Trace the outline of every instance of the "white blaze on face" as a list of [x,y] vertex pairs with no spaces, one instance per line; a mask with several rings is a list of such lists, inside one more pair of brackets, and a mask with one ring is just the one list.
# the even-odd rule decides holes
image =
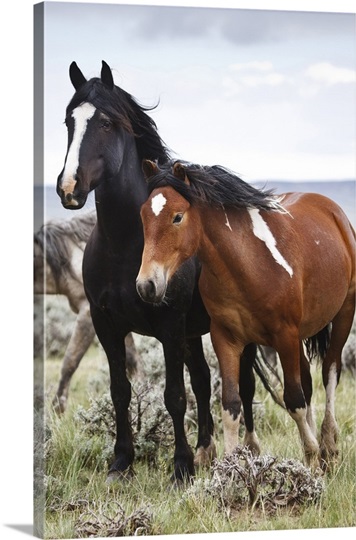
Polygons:
[[79,164],[79,153],[81,144],[86,131],[88,121],[92,118],[96,110],[96,109],[91,103],[83,103],[83,104],[75,108],[72,113],[72,117],[74,118],[74,131],[73,138],[67,156],[64,170],[62,178],[62,188],[65,193],[73,193],[76,182],[75,177]]
[[167,201],[165,197],[160,192],[159,194],[153,197],[151,201],[151,206],[153,213],[157,216],[159,215],[165,205]]
[[258,209],[250,208],[248,211],[250,215],[253,227],[253,232],[256,237],[263,241],[277,263],[283,267],[288,273],[292,278],[293,274],[293,270],[284,258],[277,248],[276,240],[273,235],[267,224],[264,220],[260,214]]

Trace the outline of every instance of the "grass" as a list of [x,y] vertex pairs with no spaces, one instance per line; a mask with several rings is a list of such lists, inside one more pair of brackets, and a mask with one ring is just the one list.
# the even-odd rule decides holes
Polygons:
[[[325,476],[325,489],[318,503],[296,508],[282,508],[272,514],[259,507],[254,512],[247,506],[237,512],[230,508],[222,509],[217,498],[195,495],[186,490],[172,490],[169,481],[171,471],[172,447],[159,449],[154,465],[142,459],[134,463],[135,477],[130,481],[106,485],[107,468],[112,456],[113,441],[102,432],[87,433],[78,416],[78,410],[88,411],[93,402],[109,392],[108,373],[105,356],[100,348],[92,346],[72,380],[68,410],[59,418],[51,409],[51,401],[55,392],[61,366],[61,358],[51,358],[46,361],[45,404],[46,417],[45,472],[46,498],[45,538],[68,538],[96,536],[105,537],[114,532],[118,535],[143,534],[172,534],[269,530],[308,529],[330,527],[355,527],[355,379],[347,372],[343,373],[336,395],[336,412],[340,430],[339,443],[340,452],[339,463],[333,472]],[[302,454],[296,426],[287,413],[275,404],[258,383],[256,398],[257,429],[263,453],[301,460]],[[323,417],[325,393],[322,386],[320,369],[314,367],[314,403],[319,428]],[[222,456],[222,438],[220,422],[217,422],[216,440],[220,457]],[[197,472],[197,480],[206,481],[211,477],[210,471],[202,470]],[[194,423],[189,423],[189,441],[194,445]],[[220,409],[215,405],[214,416],[219,419]],[[147,350],[145,342],[140,341],[141,352]],[[117,529],[119,515],[121,530]]]

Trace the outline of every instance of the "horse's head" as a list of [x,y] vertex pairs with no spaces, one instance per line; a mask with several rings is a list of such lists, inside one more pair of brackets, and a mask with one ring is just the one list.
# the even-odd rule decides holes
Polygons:
[[102,63],[101,78],[91,78],[88,82],[74,61],[70,67],[70,79],[76,91],[67,108],[65,120],[68,132],[68,144],[64,167],[57,180],[57,192],[64,207],[70,209],[78,209],[84,206],[89,192],[98,186],[105,179],[112,177],[120,167],[123,151],[123,145],[118,144],[118,137],[122,134],[123,130],[130,131],[131,127],[129,122],[122,112],[117,109],[116,104],[118,96],[125,99],[125,92],[115,86],[110,67],[104,62]]
[[[199,229],[198,216],[195,208],[190,204],[186,198],[179,193],[170,185],[162,181],[162,187],[154,188],[147,201],[142,205],[141,212],[145,241],[141,267],[136,282],[137,291],[144,301],[154,303],[160,303],[164,300],[169,280],[183,263],[196,252],[199,240]],[[154,162],[144,160],[143,167],[146,178],[154,181],[155,175],[162,172]],[[168,174],[183,184],[188,182],[183,166],[177,162]]]

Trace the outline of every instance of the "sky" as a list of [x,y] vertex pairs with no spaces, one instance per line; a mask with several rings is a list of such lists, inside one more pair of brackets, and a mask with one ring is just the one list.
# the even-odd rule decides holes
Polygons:
[[[44,64],[45,86],[44,182],[52,185],[63,167],[68,136],[63,121],[66,106],[74,92],[68,76],[69,64],[75,60],[87,78],[100,75],[101,61],[105,60],[113,70],[115,83],[129,92],[142,104],[151,106],[158,103],[158,107],[150,113],[157,125],[162,138],[173,151],[175,157],[207,165],[219,164],[231,168],[247,181],[275,179],[292,180],[328,180],[356,178],[356,128],[356,37],[354,13],[290,11],[272,9],[210,8],[89,3],[45,2]],[[292,3],[284,1],[283,7]]]

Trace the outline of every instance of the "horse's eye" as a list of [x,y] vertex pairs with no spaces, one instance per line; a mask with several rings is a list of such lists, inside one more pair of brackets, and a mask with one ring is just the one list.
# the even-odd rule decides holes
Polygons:
[[176,225],[181,223],[183,219],[183,214],[181,213],[179,213],[175,215],[173,220],[173,224],[177,224]]
[[102,128],[106,130],[109,130],[111,127],[111,122],[108,120],[102,120],[101,125]]

